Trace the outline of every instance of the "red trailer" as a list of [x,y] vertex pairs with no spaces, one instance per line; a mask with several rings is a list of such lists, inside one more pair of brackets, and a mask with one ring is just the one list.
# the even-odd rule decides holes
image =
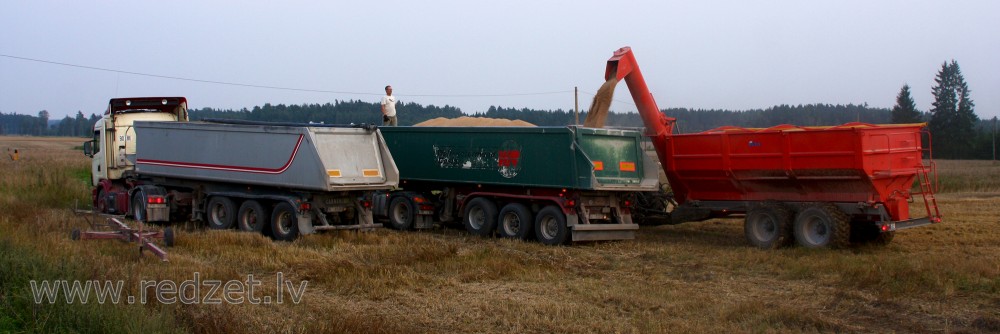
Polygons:
[[[878,125],[854,123],[828,127],[805,127],[781,125],[763,129],[724,127],[693,134],[672,134],[674,119],[662,114],[649,93],[630,49],[626,47],[617,51],[607,64],[606,79],[624,79],[635,101],[660,160],[678,205],[670,214],[674,223],[745,213],[745,234],[750,243],[762,248],[775,248],[787,245],[793,240],[806,247],[845,247],[852,241],[888,243],[896,230],[941,222],[940,215],[933,194],[935,174],[933,162],[924,163],[922,156],[930,151],[922,149],[921,138],[931,139],[923,124]],[[927,217],[910,218],[909,205],[917,195],[922,198],[927,212]],[[920,187],[913,189],[915,179]]]

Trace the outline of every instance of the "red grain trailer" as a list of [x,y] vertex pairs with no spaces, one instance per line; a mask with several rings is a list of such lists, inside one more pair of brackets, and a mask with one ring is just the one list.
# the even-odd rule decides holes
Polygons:
[[[726,127],[690,134],[672,134],[674,120],[662,114],[649,93],[630,49],[626,47],[617,51],[607,64],[606,79],[624,79],[635,101],[665,172],[678,205],[671,213],[672,222],[694,221],[745,213],[745,235],[750,242],[759,248],[775,248],[787,245],[793,240],[806,247],[845,247],[852,241],[888,243],[896,230],[941,222],[940,215],[933,194],[935,173],[932,162],[924,164],[921,140],[923,134],[930,140],[924,124],[875,125],[862,123],[852,123],[829,127],[805,127],[782,125],[761,129]],[[923,200],[928,216],[919,218],[910,218],[909,205],[919,195]],[[913,189],[915,179],[920,187]]]

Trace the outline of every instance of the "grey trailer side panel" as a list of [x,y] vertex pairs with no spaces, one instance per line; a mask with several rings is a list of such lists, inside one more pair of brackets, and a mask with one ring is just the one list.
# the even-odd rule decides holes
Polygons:
[[200,123],[158,122],[136,122],[136,132],[138,139],[136,171],[141,174],[200,180],[258,185],[294,189],[320,191],[390,189],[398,184],[398,174],[384,172],[387,167],[394,171],[395,166],[390,157],[386,159],[385,148],[376,132],[354,128],[334,128]]

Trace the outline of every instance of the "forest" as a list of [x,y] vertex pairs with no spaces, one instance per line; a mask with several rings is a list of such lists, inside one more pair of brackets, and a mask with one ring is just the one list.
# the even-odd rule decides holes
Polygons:
[[[670,108],[661,110],[667,115],[678,119],[676,133],[699,132],[726,125],[754,128],[760,128],[783,124],[791,124],[803,126],[825,126],[856,122],[879,124],[894,123],[893,112],[889,109],[857,105],[808,104],[804,105],[780,105],[768,108],[737,111],[713,109]],[[335,101],[331,103],[294,105],[270,104],[237,110],[205,108],[190,110],[191,120],[216,119],[233,119],[280,122],[339,124],[380,123],[379,103],[359,100]],[[423,105],[406,101],[397,107],[400,125],[412,125],[426,120],[440,117],[453,118],[464,116],[515,119],[520,119],[539,126],[562,126],[575,123],[573,110],[542,110],[491,106],[484,112],[465,114],[458,108],[450,106]],[[100,117],[96,114],[86,116],[79,111],[74,118],[68,116],[57,122],[49,122],[48,113],[43,111],[38,116],[0,113],[0,135],[61,136],[86,137],[90,135],[93,125]],[[974,137],[969,150],[958,156],[948,155],[944,157],[967,159],[992,159],[993,121],[977,119],[974,128]],[[608,117],[607,126],[624,127],[642,127],[642,121],[636,112],[611,112]],[[932,118],[930,113],[924,111],[908,121],[929,122]],[[584,110],[579,116],[580,122],[587,117]]]

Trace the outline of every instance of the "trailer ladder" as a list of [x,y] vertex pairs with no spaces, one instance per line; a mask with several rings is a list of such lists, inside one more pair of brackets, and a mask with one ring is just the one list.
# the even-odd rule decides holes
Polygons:
[[[918,168],[917,178],[920,185],[920,192],[922,196],[929,219],[934,223],[941,222],[941,217],[934,193],[937,189],[936,166],[932,160],[929,165],[925,165],[921,164]],[[931,176],[935,177],[932,181]]]

